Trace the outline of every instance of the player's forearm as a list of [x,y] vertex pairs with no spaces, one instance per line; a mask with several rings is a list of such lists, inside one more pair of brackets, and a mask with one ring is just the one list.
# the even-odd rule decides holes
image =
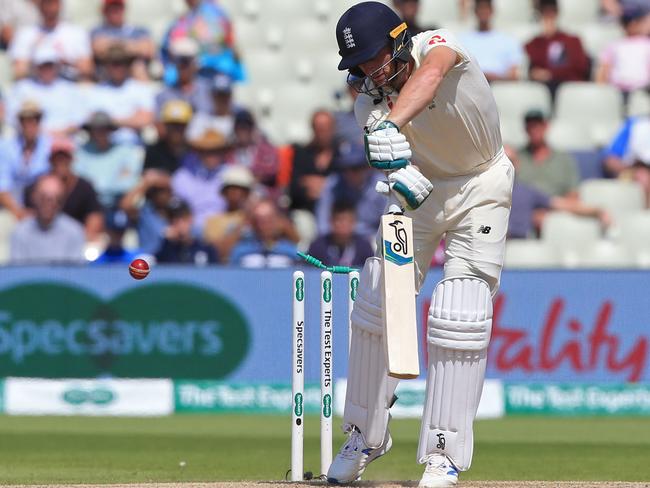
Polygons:
[[388,118],[391,121],[401,128],[410,121],[429,105],[432,103],[439,86],[444,77],[444,73],[442,69],[438,67],[426,67],[424,64],[407,82],[404,86]]
[[438,47],[430,51],[426,56],[420,67],[416,70],[402,88],[398,98],[388,118],[391,121],[401,128],[431,104],[443,79],[459,60],[459,55],[454,51],[446,47]]

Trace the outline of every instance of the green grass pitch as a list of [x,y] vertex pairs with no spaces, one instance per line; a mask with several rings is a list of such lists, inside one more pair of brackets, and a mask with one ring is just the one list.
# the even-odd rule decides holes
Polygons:
[[[277,416],[193,415],[171,417],[148,419],[33,417],[16,417],[0,416],[0,471],[3,484],[105,483],[246,480],[282,480],[290,464],[290,418]],[[475,453],[472,469],[462,477],[467,480],[608,480],[639,481],[650,480],[650,418],[515,418],[477,422]],[[414,420],[394,420],[391,425],[394,441],[392,452],[369,467],[365,480],[411,480],[420,478],[422,468],[415,463],[419,422]],[[308,417],[306,423],[305,446],[305,470],[317,471],[319,462],[318,418]],[[335,437],[335,451],[344,437],[338,433]]]

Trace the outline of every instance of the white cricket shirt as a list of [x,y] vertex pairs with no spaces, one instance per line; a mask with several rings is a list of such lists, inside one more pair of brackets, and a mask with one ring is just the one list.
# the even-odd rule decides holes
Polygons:
[[[497,107],[489,85],[477,62],[458,42],[451,32],[445,29],[422,32],[413,38],[412,56],[417,70],[429,51],[441,46],[446,46],[458,53],[461,61],[449,71],[442,81],[432,103],[401,129],[411,145],[413,154],[412,161],[428,179],[470,174],[482,166],[486,166],[503,151]],[[387,117],[399,94],[395,93],[378,102],[368,95],[360,94],[355,103],[355,114],[361,127],[372,127]]]

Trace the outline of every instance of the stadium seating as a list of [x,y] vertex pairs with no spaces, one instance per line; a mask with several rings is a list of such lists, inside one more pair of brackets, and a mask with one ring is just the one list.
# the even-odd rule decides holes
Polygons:
[[555,248],[544,241],[533,239],[520,240],[516,239],[507,242],[505,256],[505,266],[511,269],[524,268],[528,269],[537,268],[550,268],[559,266],[561,262],[558,254]]
[[496,82],[491,86],[499,112],[504,142],[520,148],[526,141],[526,136],[524,130],[524,116],[530,109],[540,109],[549,114],[551,113],[551,99],[550,94],[546,86],[540,83],[529,81],[522,81],[518,82]]
[[621,216],[618,223],[619,229],[618,241],[625,247],[626,251],[633,256],[635,264],[640,267],[646,268],[650,268],[650,211],[644,210],[643,211],[631,212]]
[[601,147],[608,144],[622,122],[623,116],[623,101],[622,94],[612,86],[586,82],[568,82],[560,86],[557,95],[555,121],[559,121],[579,127],[586,127],[592,142],[592,146]]
[[561,265],[565,267],[574,267],[579,265],[582,255],[586,249],[600,238],[602,234],[600,224],[596,219],[580,217],[564,212],[554,212],[548,214],[544,220],[542,226],[542,238],[544,242],[556,249],[559,254]]
[[569,28],[578,24],[582,24],[597,21],[600,9],[600,0],[559,0],[559,23],[564,27]]
[[420,2],[420,25],[434,25],[447,27],[449,23],[458,22],[460,20],[459,0],[439,0],[435,1],[426,1]]
[[637,90],[630,94],[627,107],[627,116],[650,116],[650,92],[642,90]]
[[530,23],[534,18],[533,2],[518,0],[496,0],[493,2],[495,15],[494,16],[494,23],[497,28],[501,29],[511,25],[518,25]]
[[578,255],[577,267],[593,269],[624,268],[630,268],[634,266],[634,260],[632,255],[621,245],[615,242],[603,239],[589,243]]
[[615,219],[619,219],[629,213],[638,211],[643,209],[645,205],[645,196],[641,187],[636,182],[607,179],[595,179],[593,180],[587,180],[581,183],[579,188],[580,198],[585,204],[607,209]]
[[583,124],[579,125],[574,122],[563,120],[556,120],[551,120],[547,136],[547,140],[550,146],[559,151],[584,151],[592,149],[594,146],[592,137],[589,130],[589,127]]
[[621,27],[617,24],[604,24],[595,22],[582,25],[579,24],[567,25],[567,31],[579,36],[587,53],[592,58],[594,70],[597,67],[600,54],[605,47],[612,42],[622,37],[624,33]]

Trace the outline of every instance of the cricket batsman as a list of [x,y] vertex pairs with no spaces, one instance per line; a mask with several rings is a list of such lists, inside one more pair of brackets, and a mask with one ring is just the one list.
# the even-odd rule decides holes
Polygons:
[[[454,35],[445,29],[425,32],[410,38],[406,25],[388,6],[372,1],[357,4],[345,12],[338,21],[336,34],[341,60],[337,69],[349,71],[348,81],[360,91],[355,104],[355,116],[366,132],[365,141],[369,165],[386,172],[390,188],[412,219],[416,270],[416,291],[421,288],[434,252],[443,236],[446,244],[443,280],[435,287],[427,320],[428,373],[425,404],[416,461],[426,466],[419,486],[428,488],[456,486],[459,472],[470,468],[473,450],[473,423],[481,395],[492,322],[492,299],[499,286],[511,200],[514,170],[503,149],[496,104],[487,81],[475,59],[459,44]],[[348,437],[329,469],[328,478],[331,483],[348,483],[359,479],[369,463],[390,451],[392,441],[388,428],[389,412],[398,380],[388,376],[383,344],[380,258],[368,258],[361,273],[359,292],[352,315],[352,341],[344,418]]]

